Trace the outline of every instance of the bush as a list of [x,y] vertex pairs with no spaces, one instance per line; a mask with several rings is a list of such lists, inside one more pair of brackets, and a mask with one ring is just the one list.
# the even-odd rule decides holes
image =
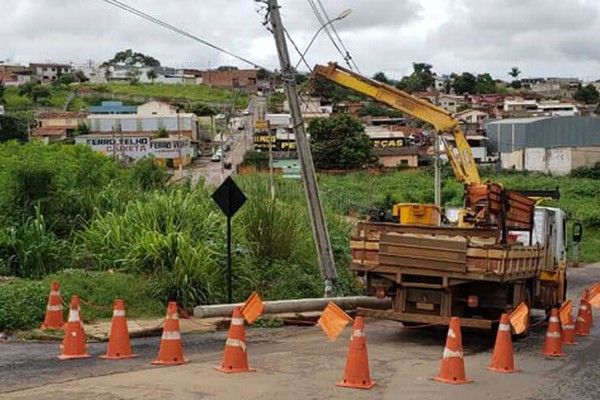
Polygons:
[[117,297],[125,300],[128,316],[132,318],[141,317],[156,317],[164,314],[164,305],[150,296],[144,281],[132,275],[106,272],[88,272],[80,270],[67,270],[58,274],[49,276],[42,280],[36,281],[14,278],[0,283],[0,331],[9,330],[38,328],[43,321],[50,287],[53,280],[58,280],[61,285],[61,292],[65,306],[64,310],[66,319],[71,296],[77,294],[81,299],[81,304],[84,321],[93,321],[99,318],[111,318],[113,302]]

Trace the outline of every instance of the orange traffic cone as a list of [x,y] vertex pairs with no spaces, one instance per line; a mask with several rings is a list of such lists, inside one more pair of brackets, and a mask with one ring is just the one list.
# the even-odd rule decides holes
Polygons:
[[590,307],[589,303],[585,299],[581,299],[575,326],[576,335],[581,336],[590,336],[590,329],[591,325],[590,323],[588,310]]
[[70,307],[68,320],[65,327],[65,333],[63,342],[61,346],[62,350],[62,354],[58,358],[62,360],[77,358],[87,358],[91,357],[87,353],[87,348],[84,331],[80,319],[80,315],[78,310],[79,306],[79,301],[78,296],[74,295],[72,298]]
[[575,323],[573,320],[571,311],[569,312],[568,319],[568,323],[562,325],[561,338],[562,344],[569,345],[576,345],[579,343],[575,339],[576,336]]
[[187,362],[183,355],[183,349],[180,330],[178,311],[176,302],[169,302],[167,310],[159,352],[157,360],[152,362],[153,365],[179,365]]
[[124,300],[116,299],[114,303],[110,335],[106,355],[100,356],[100,358],[111,359],[123,359],[135,357],[135,356],[132,352],[126,318]]
[[586,303],[586,306],[584,310],[586,313],[588,322],[590,327],[594,326],[593,309],[589,301],[590,298],[588,290],[586,288],[586,292],[588,292],[587,298],[585,299]]
[[491,364],[488,369],[492,371],[507,373],[512,373],[520,371],[514,368],[513,350],[511,334],[511,327],[508,314],[504,313],[501,317],[499,325]]
[[47,305],[45,317],[44,321],[40,328],[40,329],[44,330],[48,329],[52,329],[56,330],[64,328],[63,312],[62,299],[60,293],[60,286],[58,281],[53,281],[52,284]]
[[550,357],[562,357],[566,355],[562,350],[560,326],[560,323],[558,315],[558,310],[555,308],[553,308],[549,319],[549,323],[546,335],[546,338],[544,346],[541,352],[543,354]]
[[246,340],[244,325],[244,319],[240,307],[234,307],[228,337],[226,341],[221,367],[214,367],[219,371],[227,373],[248,372],[255,370],[248,367]]
[[369,366],[364,321],[363,317],[358,316],[355,320],[349,346],[344,374],[342,379],[336,386],[363,389],[370,389],[376,384],[370,378]]
[[451,317],[450,326],[448,332],[446,344],[441,362],[441,367],[440,374],[433,380],[451,384],[463,384],[473,382],[470,380],[466,379],[463,353],[462,340],[460,326],[460,319],[456,317]]

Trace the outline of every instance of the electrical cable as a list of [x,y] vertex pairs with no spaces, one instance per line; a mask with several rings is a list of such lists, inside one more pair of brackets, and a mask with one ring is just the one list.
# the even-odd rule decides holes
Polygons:
[[307,0],[314,13],[319,23],[334,46],[341,56],[345,59],[344,53],[336,42],[331,33],[327,24],[331,21],[325,20],[319,11],[314,1],[315,0]]
[[251,65],[255,68],[260,68],[269,71],[269,70],[261,65],[212,43],[186,31],[146,13],[124,3],[118,0],[101,0],[106,3],[114,6],[148,21],[186,37],[193,40],[201,43],[220,52],[228,55],[247,64]]
[[[334,24],[331,24],[331,28],[345,53],[344,59],[350,68],[352,69],[351,63],[359,74],[361,72],[357,65],[350,54],[349,50],[346,47],[338,33],[336,28],[335,28]],[[330,18],[321,0],[317,0],[318,3],[325,17],[329,22]]]

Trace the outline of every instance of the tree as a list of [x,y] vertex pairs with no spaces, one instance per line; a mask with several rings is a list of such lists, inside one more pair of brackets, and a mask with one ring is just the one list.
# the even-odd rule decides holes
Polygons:
[[385,84],[389,84],[389,80],[385,74],[384,72],[378,72],[373,75],[373,79],[380,82]]
[[262,80],[266,80],[270,78],[271,76],[271,72],[263,68],[259,68],[257,71],[257,79]]
[[23,84],[19,86],[19,95],[29,97],[34,103],[43,102],[49,99],[51,95],[50,90],[46,87],[37,82],[29,82]]
[[463,94],[468,93],[472,94],[476,93],[477,83],[477,77],[469,72],[464,72],[455,78],[452,86],[457,94]]
[[76,80],[75,75],[73,74],[67,73],[69,74],[62,74],[58,79],[58,83],[64,85],[68,85],[75,82]]
[[117,52],[113,58],[102,63],[100,67],[106,67],[112,65],[119,64],[123,64],[129,66],[134,66],[138,65],[150,67],[158,67],[162,64],[158,60],[150,56],[138,52],[134,52],[130,49],[125,50]]
[[403,77],[397,85],[399,89],[406,91],[410,93],[425,91],[429,88],[434,86],[435,82],[434,75],[432,71],[433,66],[426,63],[413,63],[413,71],[411,75]]
[[28,126],[34,122],[36,122],[28,118],[10,115],[0,115],[0,143],[5,141],[12,140],[17,140],[21,142],[26,142],[28,135]]
[[82,70],[78,70],[74,72],[74,76],[77,81],[81,83],[88,82],[89,80],[89,79]]
[[138,68],[134,67],[127,71],[127,78],[129,82],[131,85],[135,85],[139,83],[141,72]]
[[0,78],[0,104],[4,104],[5,103],[4,96],[5,90],[5,86],[2,80]]
[[147,74],[147,78],[151,80],[152,84],[158,77],[158,75],[155,69],[150,69],[152,70],[147,71],[146,76]]
[[238,68],[234,66],[224,65],[222,66],[217,67],[217,71],[227,71],[238,70]]
[[513,80],[510,84],[510,86],[514,89],[520,89],[522,88],[522,84],[520,80]]
[[372,144],[369,138],[366,134],[363,126],[359,120],[346,114],[338,114],[328,119],[313,118],[309,123],[308,130],[310,137],[311,150],[316,168],[321,169],[347,169],[360,168],[368,164],[373,163],[376,159],[372,151]]
[[522,73],[521,72],[518,67],[512,67],[510,72],[507,74],[516,80],[518,80],[518,76]]
[[209,105],[204,103],[199,102],[197,103],[188,104],[185,106],[185,110],[198,116],[213,116],[218,114],[217,110]]
[[496,83],[489,73],[485,73],[483,74],[478,74],[476,80],[475,93],[479,94],[496,93],[498,92],[498,87],[497,89]]
[[574,99],[578,101],[583,102],[586,104],[595,104],[599,102],[600,98],[600,94],[596,88],[593,84],[589,84],[585,86],[580,85],[577,91],[574,96]]

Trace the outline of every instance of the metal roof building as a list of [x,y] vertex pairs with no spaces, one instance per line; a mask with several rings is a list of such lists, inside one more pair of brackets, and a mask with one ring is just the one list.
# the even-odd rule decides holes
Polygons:
[[491,151],[503,153],[510,153],[523,148],[547,148],[570,147],[600,146],[600,118],[571,116],[567,117],[542,117],[507,119],[492,121],[486,124],[488,140],[488,146]]

